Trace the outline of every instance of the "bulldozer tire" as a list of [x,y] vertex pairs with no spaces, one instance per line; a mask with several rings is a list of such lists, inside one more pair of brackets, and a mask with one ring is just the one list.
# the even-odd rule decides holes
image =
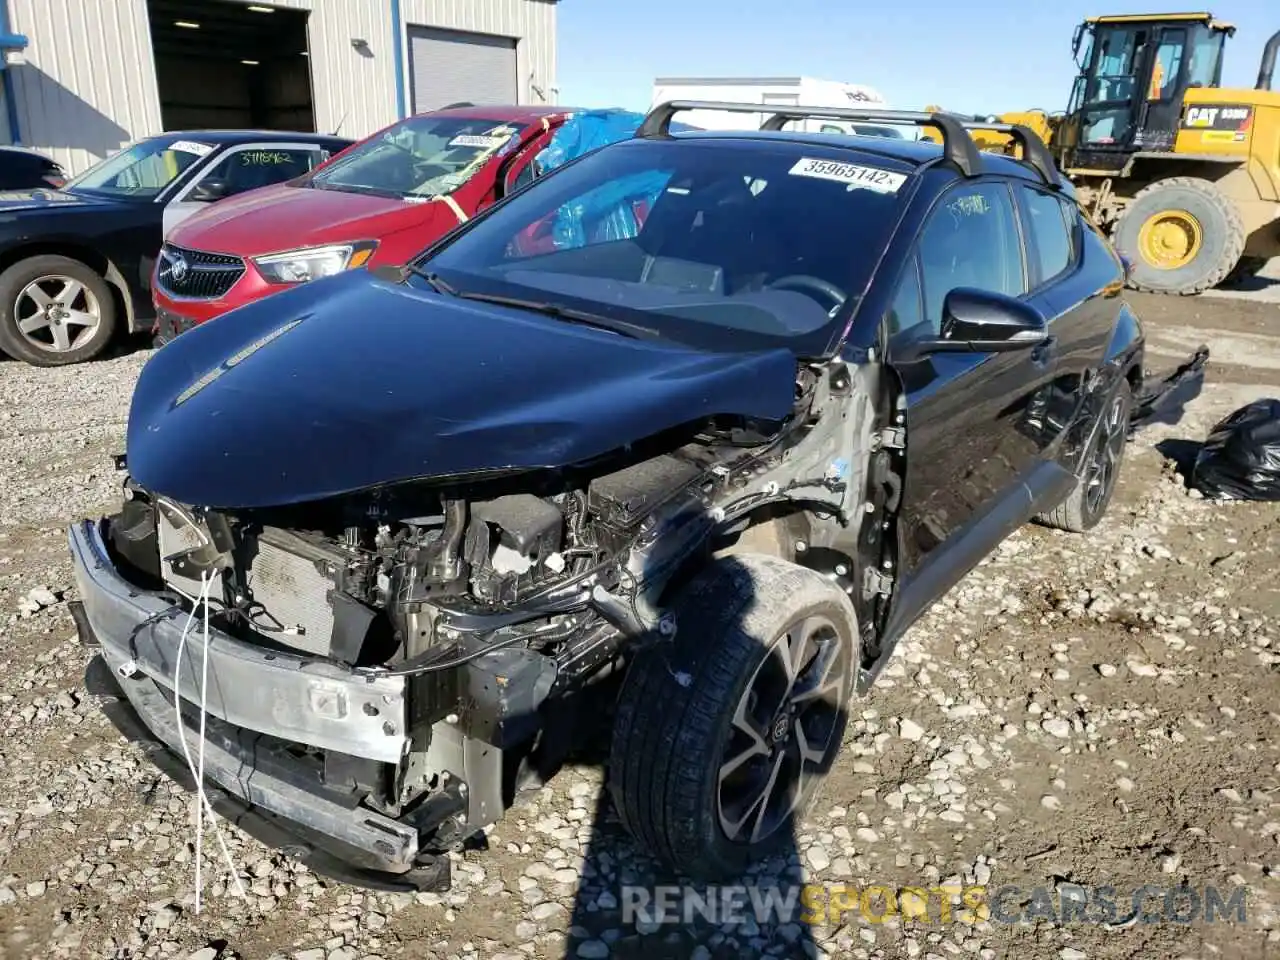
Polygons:
[[1139,291],[1177,295],[1195,295],[1221,284],[1239,263],[1247,239],[1243,222],[1233,202],[1213,182],[1199,178],[1179,177],[1158,181],[1139,191],[1125,210],[1112,235],[1117,248],[1131,263],[1129,286]]

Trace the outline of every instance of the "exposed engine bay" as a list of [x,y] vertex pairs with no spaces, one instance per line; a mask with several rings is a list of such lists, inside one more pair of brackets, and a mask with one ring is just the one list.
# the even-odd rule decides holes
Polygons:
[[[892,577],[855,578],[852,571],[879,570],[895,542],[889,519],[900,489],[893,424],[876,424],[879,365],[800,365],[794,416],[781,424],[712,418],[636,443],[594,463],[538,472],[411,482],[283,507],[225,511],[175,502],[125,479],[123,508],[99,526],[111,565],[132,587],[166,597],[167,611],[147,619],[186,619],[206,594],[210,627],[226,657],[255,658],[256,669],[290,664],[291,673],[262,679],[256,698],[224,691],[208,708],[231,742],[244,727],[264,735],[253,748],[259,764],[269,754],[289,772],[279,774],[352,810],[374,811],[417,836],[411,850],[367,856],[369,865],[397,872],[426,861],[499,818],[523,783],[540,781],[564,754],[573,723],[574,695],[621,663],[634,645],[670,642],[681,627],[665,600],[699,561],[726,549],[772,551],[822,571],[842,584],[862,615],[865,659],[874,657]],[[185,688],[161,642],[136,629],[127,664],[108,656],[120,677],[148,674],[160,686]],[[282,682],[322,667],[328,686],[312,684],[294,700]],[[295,796],[278,814],[326,834]],[[224,687],[232,686],[232,666],[225,666]]]

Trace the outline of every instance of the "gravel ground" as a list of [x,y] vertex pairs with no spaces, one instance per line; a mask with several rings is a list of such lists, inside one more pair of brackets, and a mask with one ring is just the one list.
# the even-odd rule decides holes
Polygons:
[[1253,397],[1280,394],[1280,306],[1260,300],[1135,300],[1152,324],[1153,357],[1180,353],[1187,339],[1248,343],[1210,371],[1210,385],[1181,425],[1154,428],[1131,445],[1122,484],[1107,520],[1091,537],[1077,537],[1030,526],[1019,531],[912,629],[870,697],[854,704],[846,748],[789,858],[757,866],[754,881],[767,888],[797,877],[838,884],[928,887],[951,882],[1065,891],[1073,884],[1114,886],[1124,898],[1141,885],[1247,887],[1244,923],[977,923],[865,922],[856,912],[824,924],[662,925],[622,921],[621,885],[672,883],[625,839],[599,792],[603,771],[587,756],[507,815],[478,849],[456,858],[454,889],[445,895],[369,892],[320,877],[227,824],[224,831],[250,897],[240,900],[215,856],[206,859],[207,899],[203,913],[194,912],[192,798],[110,725],[83,680],[90,657],[74,641],[63,525],[115,504],[117,482],[107,457],[121,445],[130,390],[146,351],[67,370],[40,370],[0,361],[0,461],[8,465],[0,499],[0,640],[9,656],[0,680],[0,958],[165,957],[324,960],[371,958],[754,957],[1093,958],[1262,957],[1280,951],[1280,681],[1280,512],[1275,505],[1209,503],[1187,492],[1176,467],[1216,419]]

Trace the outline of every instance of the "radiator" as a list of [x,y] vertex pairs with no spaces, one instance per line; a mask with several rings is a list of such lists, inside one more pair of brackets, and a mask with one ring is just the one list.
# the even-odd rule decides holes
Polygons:
[[[335,581],[342,558],[286,531],[268,527],[256,539],[256,550],[250,549],[251,560],[247,580],[248,590],[255,604],[255,623],[261,633],[282,644],[325,657],[330,653],[335,614],[329,596],[335,588]],[[292,632],[276,633],[270,628],[286,629]]]

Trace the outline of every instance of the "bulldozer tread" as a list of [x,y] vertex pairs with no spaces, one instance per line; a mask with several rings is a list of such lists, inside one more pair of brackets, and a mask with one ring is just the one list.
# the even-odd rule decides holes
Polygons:
[[[1136,193],[1112,229],[1112,240],[1119,247],[1120,234],[1130,217],[1146,217],[1155,212],[1153,208],[1144,209],[1143,199],[1163,193],[1174,193],[1180,189],[1192,191],[1216,210],[1223,220],[1221,247],[1211,268],[1184,285],[1170,288],[1143,282],[1137,275],[1141,257],[1131,257],[1135,264],[1128,284],[1132,289],[1148,293],[1189,296],[1200,294],[1223,283],[1240,262],[1247,238],[1244,223],[1234,203],[1211,181],[1194,177],[1170,177],[1152,183]],[[1202,246],[1202,252],[1208,252],[1211,245],[1207,236]],[[1198,257],[1186,266],[1196,265]]]

